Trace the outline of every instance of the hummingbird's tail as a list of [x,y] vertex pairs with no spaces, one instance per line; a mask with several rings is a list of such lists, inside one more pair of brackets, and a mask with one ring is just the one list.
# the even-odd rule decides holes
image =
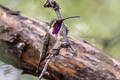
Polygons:
[[62,19],[63,21],[67,19],[74,18],[80,18],[80,16],[72,16]]

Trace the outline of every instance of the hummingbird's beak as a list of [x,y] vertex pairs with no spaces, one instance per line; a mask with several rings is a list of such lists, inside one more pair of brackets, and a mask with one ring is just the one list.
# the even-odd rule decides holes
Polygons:
[[63,21],[68,19],[75,18],[80,18],[80,16],[72,16],[62,19]]

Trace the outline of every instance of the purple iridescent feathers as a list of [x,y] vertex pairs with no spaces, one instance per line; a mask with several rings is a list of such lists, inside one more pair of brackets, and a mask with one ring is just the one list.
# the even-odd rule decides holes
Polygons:
[[60,20],[60,22],[56,22],[53,27],[53,31],[52,34],[58,34],[59,31],[62,23]]

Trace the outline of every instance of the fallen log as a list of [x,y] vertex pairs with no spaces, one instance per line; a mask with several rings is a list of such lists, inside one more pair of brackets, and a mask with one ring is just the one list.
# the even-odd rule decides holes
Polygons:
[[[16,67],[20,69],[22,69],[24,74],[31,74],[38,77],[43,68],[47,59],[43,60],[41,64],[38,73],[36,72],[39,61],[40,49],[42,45],[43,39],[49,26],[48,27],[48,23],[37,20],[23,16],[17,11],[14,11],[4,7],[1,4],[0,7],[0,60],[1,60]],[[71,45],[76,52],[76,54],[78,55],[74,56],[69,48],[68,49],[64,48],[61,49],[59,55],[52,59],[52,61],[50,62],[47,70],[49,74],[50,75],[46,74],[42,77],[49,79],[50,80],[120,80],[120,64],[118,61],[111,57],[106,54],[100,50],[96,48],[89,43],[84,40],[80,40],[72,37],[68,37]],[[51,43],[50,41],[50,49],[52,49],[51,47],[52,47],[55,41],[55,37],[51,34],[52,38]],[[55,46],[59,45],[60,42],[61,44],[61,40],[58,40]]]

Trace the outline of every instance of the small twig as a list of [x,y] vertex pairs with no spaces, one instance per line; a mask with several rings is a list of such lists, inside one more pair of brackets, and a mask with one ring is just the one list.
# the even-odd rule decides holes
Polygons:
[[43,76],[47,69],[48,65],[52,59],[53,58],[49,58],[46,63],[39,77],[39,80],[41,80],[42,76]]

